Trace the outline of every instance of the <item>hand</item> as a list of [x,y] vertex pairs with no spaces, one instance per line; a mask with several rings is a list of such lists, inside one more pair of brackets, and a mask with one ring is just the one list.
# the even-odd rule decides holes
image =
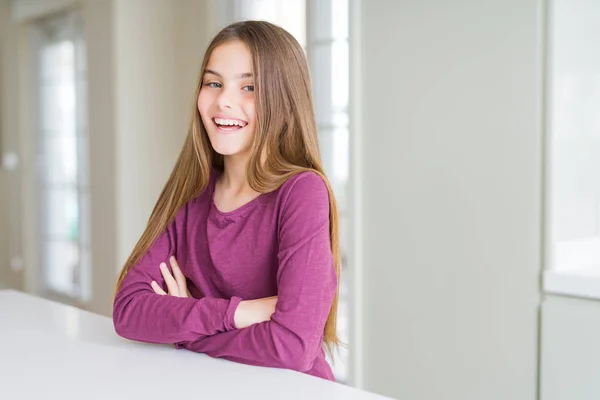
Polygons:
[[160,264],[161,273],[167,286],[168,293],[161,288],[156,281],[151,281],[151,286],[155,293],[162,295],[169,295],[177,297],[192,297],[187,288],[186,279],[181,270],[174,256],[169,259],[173,272],[172,276],[165,262]]
[[260,322],[269,321],[272,315],[275,311],[276,304],[279,296],[273,296],[271,297],[263,298],[252,300],[241,301],[236,309],[234,316],[234,323],[237,329],[241,329]]

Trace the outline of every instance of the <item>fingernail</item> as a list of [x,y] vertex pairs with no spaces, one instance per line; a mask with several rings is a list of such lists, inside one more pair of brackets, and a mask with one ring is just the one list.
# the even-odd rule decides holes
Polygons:
[[166,268],[166,263],[162,262],[161,261],[160,267],[162,268]]
[[175,262],[175,256],[171,256],[170,259],[171,262]]

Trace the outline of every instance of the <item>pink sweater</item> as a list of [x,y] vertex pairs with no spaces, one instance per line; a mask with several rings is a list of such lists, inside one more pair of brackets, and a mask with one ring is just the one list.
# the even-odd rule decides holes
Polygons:
[[[329,201],[327,187],[319,176],[310,172],[301,173],[291,178],[276,191],[262,195],[232,212],[219,212],[214,202],[214,188],[219,172],[215,171],[206,190],[179,210],[175,218],[143,257],[129,272],[116,295],[113,317],[116,332],[125,338],[152,343],[171,343],[181,348],[246,364],[291,369],[334,381],[332,370],[326,360],[322,344],[324,327],[334,297],[337,281],[330,245],[329,222]],[[254,299],[279,295],[275,311],[270,320],[240,330],[235,327],[233,317],[237,306],[242,299]],[[159,268],[160,262],[167,262],[171,254],[175,256],[188,282],[188,288],[193,298],[180,298],[155,294],[149,283],[154,280],[166,289]]]

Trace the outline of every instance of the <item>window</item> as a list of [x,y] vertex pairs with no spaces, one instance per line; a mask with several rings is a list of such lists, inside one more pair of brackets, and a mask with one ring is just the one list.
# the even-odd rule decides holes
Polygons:
[[88,174],[88,145],[86,107],[86,80],[85,45],[82,34],[81,17],[77,12],[39,21],[34,28],[39,44],[37,55],[37,73],[39,94],[37,150],[40,225],[40,256],[42,272],[42,291],[46,294],[79,301],[90,300],[91,281],[90,233],[89,210],[90,200]]
[[548,59],[547,92],[549,96],[547,106],[547,205],[548,229],[546,241],[548,270],[545,276],[545,290],[553,292],[598,297],[600,292],[589,286],[590,280],[582,286],[571,279],[567,281],[558,279],[562,276],[589,279],[595,276],[600,277],[600,113],[600,49],[596,44],[600,29],[600,3],[590,0],[555,0],[549,4]]
[[[342,342],[349,344],[349,302],[348,284],[345,275],[345,255],[349,249],[347,191],[349,172],[349,118],[348,114],[349,80],[349,40],[348,23],[349,19],[348,0],[231,0],[227,7],[223,1],[218,4],[220,28],[234,21],[253,19],[270,21],[288,30],[298,41],[306,51],[311,74],[321,155],[325,171],[332,184],[338,202],[340,243],[342,256],[342,279],[340,283],[340,293],[338,317],[338,333]],[[348,349],[342,348],[335,361],[334,372],[338,382],[348,382]]]

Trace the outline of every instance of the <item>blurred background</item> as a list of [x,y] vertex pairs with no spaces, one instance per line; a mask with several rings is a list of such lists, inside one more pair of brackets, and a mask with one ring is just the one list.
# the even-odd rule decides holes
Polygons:
[[181,148],[195,103],[194,89],[205,47],[221,27],[241,19],[269,20],[289,30],[305,49],[311,70],[322,157],[339,202],[343,264],[339,327],[347,349],[341,351],[334,367],[339,382],[399,399],[473,399],[572,400],[600,398],[600,46],[600,1],[594,0],[95,0],[0,0],[0,288],[16,289],[109,316],[116,275],[138,239]]

